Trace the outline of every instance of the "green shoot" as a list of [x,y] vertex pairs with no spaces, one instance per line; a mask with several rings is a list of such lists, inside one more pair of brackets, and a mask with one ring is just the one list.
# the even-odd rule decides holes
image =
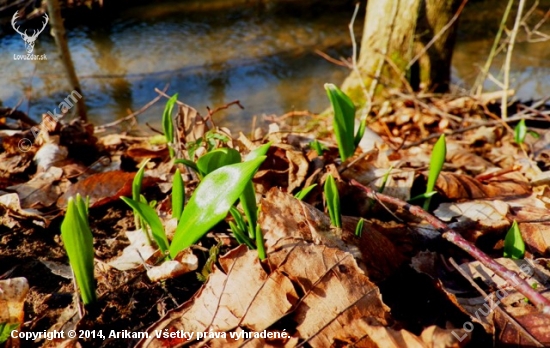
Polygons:
[[393,168],[393,166],[390,166],[390,167],[382,179],[382,184],[378,190],[378,193],[382,193],[386,187],[386,185],[390,176],[390,174]]
[[255,230],[256,238],[256,244],[258,252],[259,259],[262,260],[266,259],[266,254],[263,236],[263,234],[261,230],[260,225],[256,225],[256,232]]
[[[133,200],[129,198],[125,197],[120,198],[133,209],[137,214],[141,218],[142,218],[151,229],[153,237],[157,245],[164,254],[168,251],[169,247],[169,243],[166,235],[161,221],[156,212],[152,207],[145,203]],[[143,231],[148,234],[146,230]]]
[[507,258],[516,259],[523,259],[525,252],[525,244],[522,238],[520,229],[516,221],[514,220],[512,225],[506,235],[504,242],[504,252],[503,256]]
[[[141,190],[145,167],[149,161],[149,159],[147,159],[142,165],[134,177],[132,184],[132,199],[136,201],[140,201]],[[139,229],[141,227],[139,218],[135,211],[134,212],[134,216],[136,229]]]
[[295,198],[299,200],[303,200],[317,185],[318,184],[313,184],[301,190],[295,194]]
[[525,121],[525,119],[521,119],[514,129],[514,141],[519,145],[523,144],[526,136],[527,134],[527,129]]
[[356,226],[355,232],[355,236],[360,237],[362,236],[362,232],[365,220],[362,218],[361,217]]
[[326,151],[327,147],[322,144],[317,140],[314,140],[310,142],[310,148],[316,151],[318,156],[322,157],[325,149]]
[[179,223],[180,218],[183,211],[184,204],[185,198],[185,188],[183,180],[179,169],[176,169],[173,179],[172,194],[172,217],[177,219]]
[[[356,148],[354,132],[355,106],[349,97],[333,84],[327,84],[324,85],[325,88],[334,112],[333,127],[336,138],[340,156],[342,161],[344,161],[353,155]],[[357,137],[361,136],[359,131]],[[364,133],[364,127],[361,127]]]
[[261,156],[253,160],[229,165],[217,169],[205,176],[191,197],[187,205],[182,214],[171,245],[170,246],[170,254],[173,258],[182,250],[190,246],[195,243],[201,238],[213,227],[222,220],[223,220],[233,205],[242,194],[255,173],[266,158],[265,156]]
[[226,165],[238,163],[241,161],[241,155],[237,150],[229,148],[219,148],[205,154],[198,159],[196,163],[199,174],[203,177],[215,170]]
[[340,228],[342,227],[340,207],[340,202],[338,189],[335,181],[332,175],[329,174],[325,182],[324,187],[324,191],[327,207],[332,225],[335,227]]
[[77,194],[76,199],[69,198],[66,214],[61,226],[61,237],[68,255],[70,264],[75,276],[76,282],[80,292],[83,303],[87,305],[94,303],[97,299],[95,290],[94,269],[94,260],[93,237],[88,221],[87,207],[81,196]]
[[442,134],[434,146],[432,154],[430,161],[430,165],[429,169],[428,180],[425,194],[427,198],[424,203],[423,209],[427,211],[430,205],[432,196],[427,196],[433,192],[434,192],[435,184],[439,175],[442,170],[445,161],[446,155],[446,145],[445,136],[446,135]]
[[7,341],[10,337],[12,331],[17,329],[19,327],[19,323],[12,323],[10,324],[6,322],[2,323],[0,323],[0,345],[1,345]]
[[162,119],[162,123],[163,129],[168,145],[169,153],[171,158],[175,157],[175,152],[173,147],[174,145],[174,127],[172,117],[172,113],[174,105],[177,100],[178,95],[177,93],[171,97],[167,102],[163,114]]
[[245,231],[247,231],[247,225],[243,217],[236,207],[232,206],[229,211],[234,218],[235,222],[229,221],[230,228],[239,244],[246,244],[251,250],[256,248],[252,240],[246,235]]

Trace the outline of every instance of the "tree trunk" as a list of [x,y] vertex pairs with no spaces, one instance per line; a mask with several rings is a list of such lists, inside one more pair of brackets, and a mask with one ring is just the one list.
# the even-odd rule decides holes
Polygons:
[[[367,4],[366,17],[358,63],[359,77],[356,72],[352,72],[344,82],[342,88],[353,100],[361,105],[366,101],[365,88],[372,94],[376,94],[377,90],[374,86],[395,87],[403,87],[405,79],[414,90],[421,88],[435,92],[448,92],[450,77],[451,59],[456,35],[456,22],[445,31],[441,32],[443,28],[451,19],[458,8],[459,0],[369,0]],[[436,35],[440,36],[418,62],[409,67],[409,63],[432,39]],[[377,81],[373,81],[376,76],[380,76]]]
[[52,34],[54,37],[60,56],[68,78],[69,83],[73,91],[70,94],[72,95],[74,90],[82,97],[76,99],[75,113],[85,121],[87,121],[86,109],[83,94],[81,88],[73,63],[69,49],[60,8],[59,0],[47,0],[48,11],[50,14],[50,22]]

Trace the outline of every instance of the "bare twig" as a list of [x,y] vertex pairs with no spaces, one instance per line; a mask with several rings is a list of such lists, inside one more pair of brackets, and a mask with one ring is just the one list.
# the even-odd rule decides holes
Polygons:
[[352,179],[351,184],[359,188],[365,192],[369,198],[374,199],[395,205],[420,218],[424,219],[441,233],[443,238],[462,249],[489,269],[513,286],[514,288],[528,299],[545,315],[550,316],[550,300],[546,298],[540,293],[534,290],[526,281],[519,277],[517,273],[510,270],[495,261],[482,251],[466,240],[459,234],[444,223],[426,211],[419,207],[393,197],[382,194],[380,194]]
[[514,0],[509,0],[509,1],[504,14],[502,18],[500,26],[494,41],[490,52],[486,62],[480,74],[475,82],[472,90],[476,90],[476,95],[480,95],[482,93],[483,85],[490,68],[493,60],[496,55],[497,49],[499,45],[502,33],[506,25],[506,23],[509,13],[514,2]]
[[499,306],[500,302],[494,305],[494,301],[461,267],[456,263],[452,257],[449,260],[452,265],[485,299],[491,299],[490,308],[493,308],[507,318],[508,322],[512,324],[515,328],[531,341],[533,342],[536,347],[545,347],[542,343],[533,336],[519,323],[503,309]]
[[[121,123],[134,118],[145,111],[150,107],[153,105],[163,97],[161,95],[157,95],[155,98],[146,104],[141,108],[135,112],[132,113],[126,116],[121,119],[105,124],[95,127],[94,132],[96,133],[104,131],[107,128],[115,126]],[[168,84],[164,87],[163,91],[165,93],[169,86]]]
[[[504,89],[506,92],[509,88],[510,83],[509,79],[512,54],[517,34],[521,20],[523,11],[525,4],[525,0],[519,0],[518,10],[512,31],[510,35],[510,40],[508,46],[504,68]],[[506,120],[507,116],[508,97],[505,92],[502,97],[501,108],[501,117]]]
[[350,68],[350,64],[347,64],[347,63],[336,59],[323,52],[318,49],[315,49],[314,53],[315,53],[323,58],[329,62],[342,67]]

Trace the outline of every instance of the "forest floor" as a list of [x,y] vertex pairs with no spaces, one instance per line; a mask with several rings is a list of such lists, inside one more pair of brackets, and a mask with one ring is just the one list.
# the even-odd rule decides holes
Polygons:
[[[258,222],[265,240],[267,259],[259,261],[257,251],[238,244],[230,229],[231,214],[214,226],[179,262],[188,268],[151,280],[151,269],[159,265],[158,251],[142,242],[135,226],[133,211],[119,197],[132,197],[132,181],[139,166],[148,158],[142,192],[148,201],[157,201],[156,209],[170,240],[177,224],[171,217],[171,190],[175,168],[181,169],[185,183],[185,202],[189,202],[201,180],[194,171],[171,160],[167,146],[154,137],[133,137],[122,132],[107,135],[79,121],[64,124],[51,120],[42,123],[36,139],[31,131],[0,131],[0,339],[15,332],[30,333],[63,332],[61,339],[7,338],[6,346],[36,347],[163,347],[180,345],[220,347],[247,346],[377,347],[474,347],[496,345],[546,346],[550,344],[550,318],[541,313],[542,305],[523,291],[514,278],[496,276],[492,260],[515,272],[533,289],[549,299],[550,269],[550,227],[548,223],[550,143],[546,105],[515,103],[508,109],[509,119],[501,120],[495,96],[450,98],[396,95],[370,113],[370,128],[352,157],[342,163],[333,135],[332,119],[300,112],[270,118],[268,130],[259,128],[251,136],[236,135],[213,124],[214,114],[204,119],[185,103],[178,106],[177,121],[181,152],[191,161],[216,148],[232,148],[244,155],[270,141],[268,154],[253,180],[260,207]],[[89,222],[92,231],[98,300],[83,310],[78,300],[60,230],[69,197],[79,194],[90,197]],[[444,228],[404,203],[425,191],[434,143],[445,133],[446,157],[428,211],[448,226]],[[342,214],[342,229],[332,228],[322,189],[329,173],[336,179]],[[503,259],[504,239],[516,220],[526,249],[523,260]],[[467,247],[459,248],[446,228],[464,237]],[[293,197],[298,191],[317,184],[302,201]],[[321,155],[311,147],[315,139],[325,147]],[[11,117],[6,113],[1,123],[7,130]],[[359,234],[356,226],[362,217],[364,224]],[[175,336],[193,333],[190,339]]]

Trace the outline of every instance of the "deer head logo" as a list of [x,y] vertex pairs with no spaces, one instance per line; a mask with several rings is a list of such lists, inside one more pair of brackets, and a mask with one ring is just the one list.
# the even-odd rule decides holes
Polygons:
[[49,18],[45,12],[44,15],[45,20],[43,23],[43,27],[39,30],[33,29],[33,34],[30,36],[26,34],[27,30],[24,32],[19,31],[19,27],[20,26],[16,27],[16,21],[18,17],[18,11],[16,11],[12,18],[11,22],[12,26],[16,32],[20,34],[23,39],[25,43],[25,46],[27,53],[31,54],[34,48],[35,42],[38,36],[45,28],[48,22]]

